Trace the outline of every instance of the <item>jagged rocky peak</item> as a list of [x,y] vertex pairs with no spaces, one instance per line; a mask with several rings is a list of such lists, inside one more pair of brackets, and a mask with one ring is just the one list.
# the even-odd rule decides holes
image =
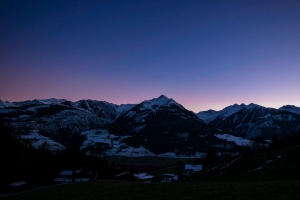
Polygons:
[[248,110],[249,109],[250,109],[258,107],[263,107],[257,104],[251,103],[246,106]]
[[281,107],[280,106],[279,110],[283,110],[298,114],[300,114],[300,108],[296,106],[292,105],[285,105]]
[[227,107],[226,107],[220,111],[219,112],[226,116],[230,116],[230,115],[235,113],[243,109],[251,109],[264,108],[266,108],[257,104],[251,103],[247,105],[243,103],[241,104],[234,104]]
[[54,98],[50,98],[48,99],[38,99],[38,101],[39,101],[46,104],[57,104],[62,103],[68,101],[65,99],[58,99]]
[[32,100],[30,100],[15,102],[11,102],[18,107],[27,106],[41,105],[45,104],[44,103],[36,99]]
[[184,109],[183,106],[178,103],[171,98],[166,97],[168,96],[162,95],[157,98],[154,98],[150,100],[146,100],[141,103],[141,108],[139,109],[151,109],[153,107],[157,107],[166,106],[175,105],[179,107]]
[[163,102],[168,102],[170,99],[171,101],[171,99],[164,95],[160,95],[158,98],[154,98],[149,101],[156,102],[158,101]]
[[170,103],[174,103],[179,105],[176,101],[171,98],[166,97],[168,96],[162,95],[157,98],[152,99],[151,101],[155,101],[155,102],[164,104],[165,103],[169,104]]
[[230,108],[243,108],[247,107],[247,105],[243,103],[240,104],[236,103],[235,104],[228,106],[223,109],[222,110]]
[[218,112],[212,109],[210,109],[206,111],[202,111],[200,112],[207,113],[213,113]]
[[166,96],[162,94],[162,96],[161,94],[158,98],[169,100],[170,99]]
[[13,103],[6,101],[2,101],[0,98],[0,108],[12,107],[16,107],[15,106]]
[[243,104],[245,103],[239,104],[235,103],[235,104],[228,106],[219,111],[210,110],[206,111],[202,111],[197,114],[197,115],[199,118],[207,123],[212,121],[217,118],[221,118],[224,119],[238,112],[243,109],[250,110],[250,109],[259,108],[263,108],[263,107],[253,103],[248,104],[250,105]]

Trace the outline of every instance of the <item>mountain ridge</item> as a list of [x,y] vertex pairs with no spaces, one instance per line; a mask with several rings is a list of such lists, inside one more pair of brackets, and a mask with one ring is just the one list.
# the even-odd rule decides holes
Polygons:
[[[57,143],[67,146],[74,135],[84,141],[83,150],[89,151],[95,149],[101,152],[108,152],[107,155],[133,155],[132,152],[147,152],[147,155],[156,155],[160,154],[171,155],[201,155],[210,144],[220,151],[236,151],[238,145],[251,145],[254,138],[261,135],[266,139],[270,139],[274,133],[281,137],[289,132],[300,128],[300,108],[292,105],[285,105],[278,109],[268,108],[252,103],[248,104],[233,104],[219,111],[211,110],[194,113],[172,99],[164,95],[160,95],[159,97],[145,100],[138,104],[115,104],[104,101],[93,100],[89,99],[72,102],[65,99],[38,99],[16,102],[0,101],[0,116],[10,120],[13,127],[25,134],[23,138],[36,138],[38,134],[43,136],[43,142],[47,136],[58,149],[64,148]],[[41,144],[32,140],[35,145]]]

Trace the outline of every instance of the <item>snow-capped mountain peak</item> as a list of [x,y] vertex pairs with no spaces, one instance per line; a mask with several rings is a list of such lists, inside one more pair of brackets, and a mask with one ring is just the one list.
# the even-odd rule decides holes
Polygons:
[[56,104],[68,101],[65,99],[58,99],[54,98],[51,98],[47,99],[39,99],[37,100],[45,104]]
[[67,101],[66,99],[62,99],[50,98],[48,99],[40,99],[28,100],[24,101],[12,102],[4,101],[0,100],[0,108],[11,107],[16,107],[29,106],[33,106],[51,104],[59,104]]
[[117,109],[117,116],[119,116],[125,112],[129,110],[138,104],[121,104]]
[[238,105],[240,104],[233,104],[219,111],[210,110],[206,111],[202,111],[197,114],[198,117],[207,123],[213,120],[218,117],[224,118],[228,117],[244,108],[248,107],[244,104]]
[[166,96],[162,94],[162,95],[159,96],[158,99],[163,99],[167,100],[171,99]]
[[165,96],[166,95],[162,95],[157,98],[154,98],[150,100],[147,101],[150,102],[153,104],[158,105],[162,105],[168,103],[171,99]]
[[170,107],[168,106],[175,105],[183,109],[184,109],[182,105],[178,104],[176,101],[171,98],[166,97],[165,95],[162,95],[157,98],[154,98],[150,100],[146,100],[141,103],[139,109],[140,110],[146,110],[150,109],[154,111],[155,110],[160,107],[165,106]]
[[206,111],[202,111],[197,114],[198,117],[205,122],[208,123],[212,121],[217,118],[221,118],[224,119],[238,112],[243,109],[249,110],[261,108],[262,109],[265,107],[252,103],[251,103],[247,105],[243,103],[241,104],[235,104],[228,106],[223,109],[219,111],[210,110]]
[[12,103],[7,101],[4,101],[0,100],[0,108],[12,107],[16,107],[17,106]]
[[233,104],[235,105],[231,105],[227,107],[220,111],[220,114],[225,117],[228,117],[233,114],[246,107],[246,105],[244,104],[239,105],[237,104]]
[[36,99],[33,100],[29,100],[16,102],[11,102],[15,105],[17,106],[15,107],[30,106],[34,106],[32,105],[38,106],[36,105],[41,105],[46,104]]
[[285,110],[290,112],[295,113],[300,115],[300,108],[293,105],[285,105],[281,107],[280,106],[279,110]]
[[251,109],[259,107],[263,107],[262,106],[252,103],[251,103],[247,105],[244,104],[246,109]]

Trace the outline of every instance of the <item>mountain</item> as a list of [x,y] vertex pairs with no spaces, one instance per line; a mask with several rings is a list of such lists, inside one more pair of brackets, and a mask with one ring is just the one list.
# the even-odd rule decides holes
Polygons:
[[300,108],[292,105],[286,105],[281,107],[280,106],[279,110],[285,110],[290,112],[295,113],[300,115]]
[[220,131],[202,122],[193,112],[189,111],[172,99],[162,95],[160,97],[144,101],[121,115],[113,123],[109,125],[109,132],[112,134],[122,136],[127,135],[131,136],[123,140],[129,145],[137,147],[142,146],[156,154],[171,152],[178,154],[194,154],[197,152],[204,152],[208,145],[216,145],[222,148],[222,144],[225,145],[231,143],[217,138],[214,134],[221,134]]
[[104,101],[86,100],[82,100],[75,102],[73,102],[61,99],[55,99],[40,100],[32,100],[20,102],[14,102],[10,103],[1,101],[2,108],[0,110],[0,116],[10,120],[11,125],[16,129],[26,134],[32,132],[32,130],[38,130],[40,135],[41,134],[65,145],[68,143],[73,134],[79,134],[82,132],[97,128],[102,128],[116,119],[117,115],[118,116],[135,105],[116,105]]
[[239,146],[251,146],[254,138],[259,137],[270,140],[275,133],[281,138],[287,134],[300,128],[300,108],[290,105],[284,106],[278,109],[268,108],[254,104],[233,104],[219,111],[209,110],[196,114],[188,110],[171,98],[162,95],[158,97],[136,104],[124,104],[118,105],[103,101],[91,100],[81,100],[74,102],[63,99],[38,99],[16,102],[0,101],[0,117],[8,119],[13,127],[21,134],[20,139],[30,141],[35,148],[47,141],[50,145],[52,150],[60,150],[66,147],[75,138],[82,143],[81,149],[87,152],[102,153],[106,155],[129,156],[151,156],[155,155],[172,156],[201,156],[211,145],[219,152],[237,153]]
[[144,101],[139,104],[126,104],[116,105],[104,101],[84,100],[73,102],[63,99],[37,99],[20,102],[9,102],[1,103],[0,116],[10,120],[12,126],[22,134],[20,138],[23,140],[30,140],[35,148],[45,140],[52,145],[51,149],[56,150],[68,146],[74,136],[83,142],[81,149],[89,152],[94,151],[103,152],[107,155],[128,155],[132,156],[149,155],[156,155],[164,153],[170,155],[194,155],[205,151],[208,145],[215,145],[218,149],[222,149],[228,151],[228,146],[235,146],[235,143],[223,139],[219,139],[215,134],[222,134],[218,130],[204,123],[192,112],[187,110],[181,105],[172,99],[162,95],[160,97]]
[[16,107],[15,106],[14,104],[7,101],[4,101],[0,100],[0,108],[12,107]]
[[197,113],[198,118],[202,119],[204,122],[208,123],[215,119],[215,118],[219,118],[218,117],[223,119],[246,107],[246,105],[245,104],[237,105],[239,104],[236,104],[229,106],[219,111],[210,110],[206,111],[199,112],[198,115]]
[[261,136],[266,139],[271,139],[274,134],[276,134],[281,137],[283,137],[287,134],[300,128],[300,115],[297,114],[300,109],[294,106],[285,106],[278,109],[270,108],[266,108],[262,106],[258,105],[252,103],[248,105],[243,104],[239,105],[235,105],[227,107],[220,111],[214,113],[209,118],[205,118],[205,115],[202,113],[208,113],[211,111],[202,112],[198,113],[198,117],[203,120],[208,124],[212,126],[222,130],[244,138],[253,139],[259,136]]

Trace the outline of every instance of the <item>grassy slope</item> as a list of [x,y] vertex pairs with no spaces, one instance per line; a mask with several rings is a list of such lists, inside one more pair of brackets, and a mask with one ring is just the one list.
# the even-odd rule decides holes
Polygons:
[[213,170],[208,169],[204,171],[197,175],[197,179],[204,180],[231,181],[273,181],[296,180],[300,180],[300,146],[299,146],[273,151],[247,156],[242,157],[234,162],[228,166],[230,162],[215,166]]
[[[140,199],[144,200],[153,199],[215,199],[241,200],[248,199],[270,199],[274,200],[281,199],[287,200],[292,199],[299,199],[300,195],[300,146],[296,147],[267,152],[254,155],[241,157],[230,165],[224,164],[215,166],[214,170],[206,169],[196,177],[200,182],[157,183],[148,184],[117,181],[95,181],[62,185],[55,186],[8,197],[2,199],[20,200],[18,199],[45,200],[79,200],[87,199],[91,200],[96,199],[120,199],[125,200]],[[157,159],[150,162],[152,163],[161,164],[168,167],[168,160]],[[136,161],[147,162],[139,159],[132,159],[130,162]],[[252,170],[262,166],[262,170]],[[274,162],[266,162],[272,160]]]
[[176,165],[181,164],[185,164],[191,161],[198,160],[195,158],[177,158],[157,157],[117,157],[114,156],[110,157],[106,157],[106,160],[110,163],[115,162],[116,166],[120,166],[123,164],[125,164],[127,166],[135,166],[133,167],[140,166],[155,166],[160,168],[163,167],[167,167]]
[[150,183],[152,184],[135,183],[116,181],[90,181],[92,182],[78,183],[56,186],[26,193],[3,198],[9,200],[22,200],[26,199],[35,200],[87,200],[85,199],[93,200],[100,199],[104,200],[109,199],[120,199],[125,200],[140,199],[144,200],[153,199],[162,199],[166,200],[171,199],[214,199],[232,200],[269,199],[277,200],[278,199],[299,199],[300,193],[300,181],[259,182],[213,182],[205,183],[201,182],[185,183]]

